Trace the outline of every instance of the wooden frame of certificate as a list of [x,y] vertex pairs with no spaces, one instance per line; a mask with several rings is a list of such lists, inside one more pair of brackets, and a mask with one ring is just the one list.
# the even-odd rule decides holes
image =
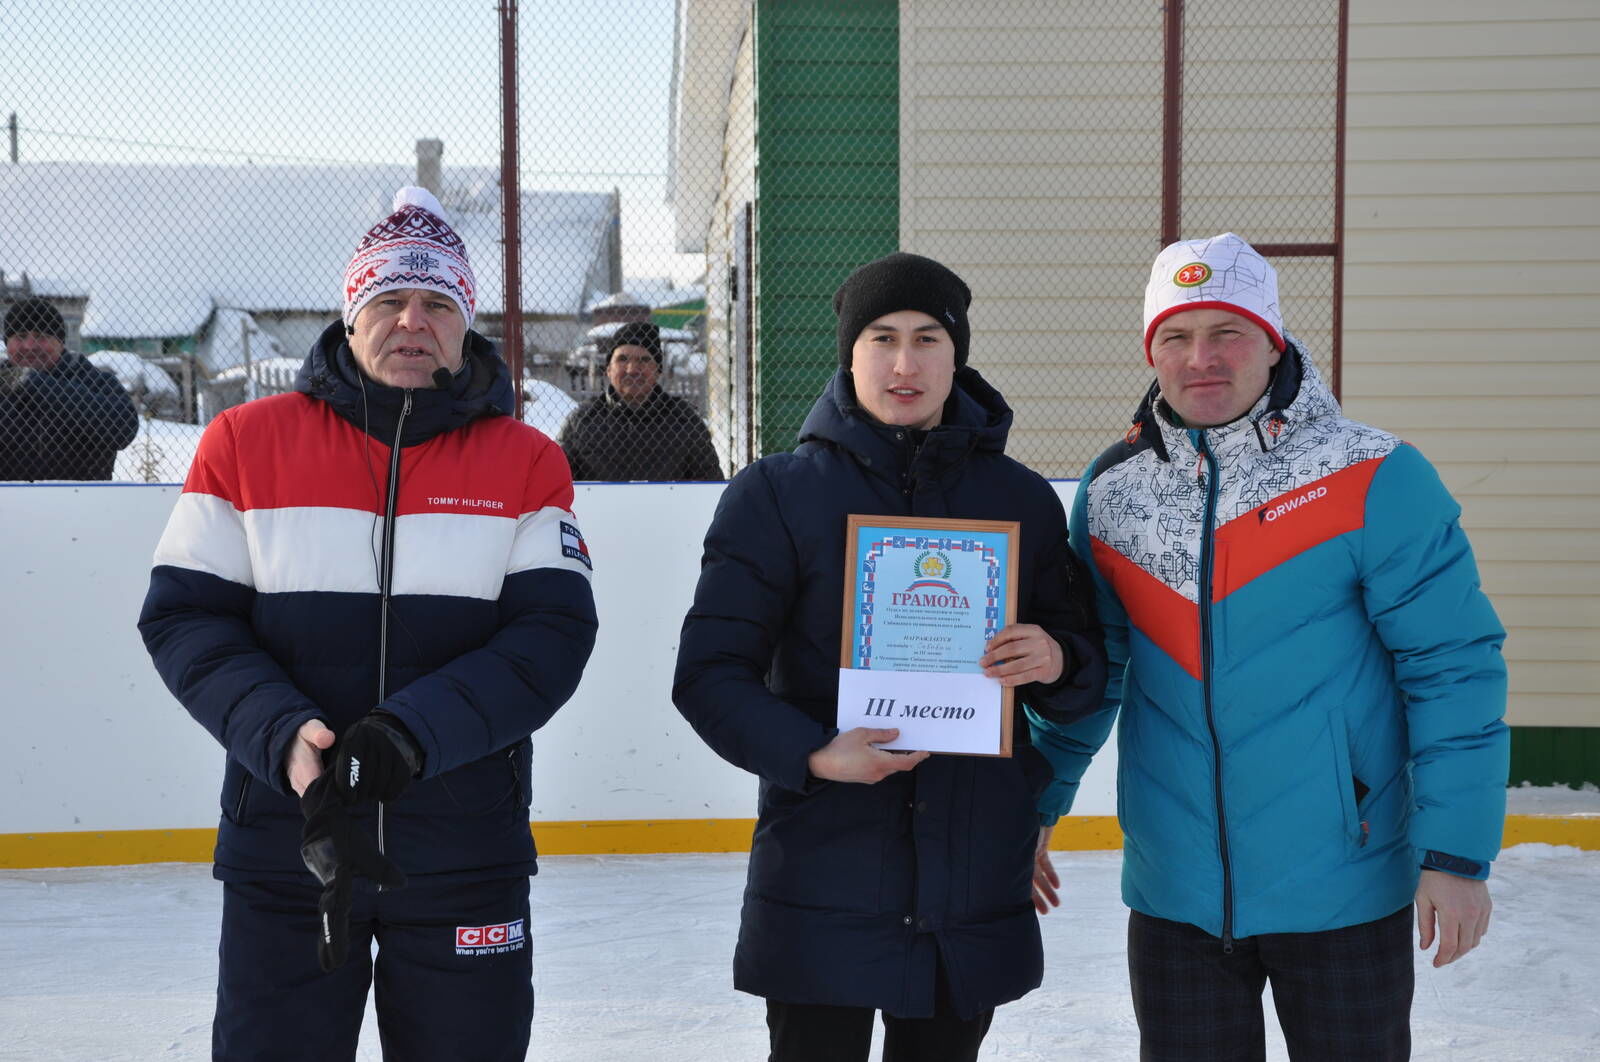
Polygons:
[[1010,757],[1014,690],[983,674],[977,662],[990,638],[1015,620],[1019,522],[851,514],[847,517],[838,717],[840,731],[859,726],[900,728],[900,737],[881,748]]

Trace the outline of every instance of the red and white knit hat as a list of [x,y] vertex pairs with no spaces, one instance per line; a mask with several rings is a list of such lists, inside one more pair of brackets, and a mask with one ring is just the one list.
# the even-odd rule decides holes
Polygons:
[[410,186],[400,189],[393,198],[392,213],[366,233],[345,271],[343,320],[350,328],[364,305],[381,292],[404,288],[426,288],[441,291],[457,303],[469,328],[475,319],[476,282],[463,241],[447,222],[438,200],[425,188]]
[[1242,315],[1266,331],[1276,350],[1285,350],[1276,270],[1242,238],[1230,232],[1204,239],[1171,243],[1155,259],[1145,294],[1144,309],[1144,348],[1149,362],[1152,336],[1160,322],[1173,314],[1193,309],[1218,308]]

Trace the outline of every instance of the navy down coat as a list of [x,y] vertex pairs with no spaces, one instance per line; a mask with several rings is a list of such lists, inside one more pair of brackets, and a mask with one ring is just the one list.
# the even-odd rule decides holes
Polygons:
[[[63,352],[53,369],[33,372],[16,390],[0,390],[0,480],[110,480],[114,473],[116,453],[129,445],[137,434],[139,419],[129,396],[113,374],[100,369],[79,353]],[[0,371],[12,366],[0,360]]]
[[[298,855],[303,816],[284,775],[284,756],[300,724],[319,716],[337,733],[378,706],[400,718],[423,752],[422,776],[399,799],[366,814],[403,872],[436,880],[511,877],[535,872],[535,853],[529,830],[529,736],[574,692],[597,632],[588,557],[571,510],[573,492],[564,456],[553,441],[507,415],[514,399],[506,367],[487,340],[470,332],[465,368],[445,390],[404,390],[361,380],[339,324],[325,331],[302,368],[297,391],[229,408],[208,427],[157,551],[139,627],[161,677],[184,706],[227,750],[215,871],[222,880],[312,880]],[[379,660],[387,664],[379,702]]]
[[969,368],[960,368],[940,425],[925,434],[873,422],[857,405],[850,375],[841,370],[810,411],[796,452],[765,457],[739,474],[727,487],[708,532],[696,595],[683,627],[673,694],[678,708],[719,756],[760,776],[758,813],[734,966],[735,988],[783,1002],[873,1007],[908,1019],[933,1015],[937,967],[943,964],[957,1010],[966,1017],[1020,997],[1042,981],[1042,948],[1031,896],[1031,873],[1040,824],[1035,801],[1050,779],[1046,761],[1031,745],[1021,710],[1011,759],[937,756],[873,785],[827,782],[808,775],[808,755],[835,736],[846,515],[854,513],[1021,521],[1018,620],[1039,624],[1062,644],[1066,665],[1061,681],[1017,690],[1034,727],[1066,723],[1095,708],[1105,683],[1104,655],[1085,572],[1069,546],[1064,510],[1047,481],[1002,453],[1012,416],[1002,397]]

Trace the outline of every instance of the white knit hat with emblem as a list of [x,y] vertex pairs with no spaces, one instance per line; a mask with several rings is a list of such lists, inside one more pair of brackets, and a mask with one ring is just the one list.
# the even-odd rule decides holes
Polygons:
[[475,319],[476,281],[464,243],[447,221],[438,200],[425,188],[408,185],[394,195],[391,214],[366,233],[345,271],[343,321],[351,328],[364,305],[380,293],[394,289],[419,288],[438,290],[456,301],[469,328]]
[[1152,337],[1160,322],[1173,314],[1193,309],[1217,308],[1244,316],[1265,330],[1277,351],[1285,350],[1276,271],[1251,245],[1231,232],[1204,239],[1172,242],[1155,259],[1144,298],[1144,346],[1148,362]]

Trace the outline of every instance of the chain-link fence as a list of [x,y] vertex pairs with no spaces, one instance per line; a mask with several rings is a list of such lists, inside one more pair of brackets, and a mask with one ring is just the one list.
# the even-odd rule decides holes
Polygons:
[[231,405],[290,389],[308,349],[341,313],[343,267],[402,184],[429,186],[467,246],[478,281],[476,329],[502,344],[521,381],[522,418],[562,441],[582,477],[684,479],[726,474],[763,453],[786,449],[836,363],[832,293],[851,267],[900,247],[940,258],[972,286],[972,361],[1017,411],[1010,452],[1048,474],[1072,476],[1122,430],[1149,377],[1138,343],[1142,286],[1165,229],[1188,237],[1231,229],[1277,253],[1288,323],[1329,371],[1337,332],[1339,5],[1335,0],[1083,0],[587,0],[464,8],[397,0],[378,9],[250,0],[225,7],[189,0],[136,9],[99,0],[72,7],[25,0],[8,6],[0,46],[0,115],[11,119],[0,171],[0,306],[43,303],[60,316],[59,358],[52,355],[53,320],[9,338],[0,385],[0,477],[180,481],[204,425]]
[[1164,5],[1115,0],[869,0],[848,4],[762,0],[754,5],[753,122],[761,151],[736,178],[755,205],[754,392],[752,415],[734,422],[754,453],[785,447],[834,361],[829,297],[852,265],[898,247],[932,256],[954,268],[972,287],[972,362],[1016,410],[1009,452],[1049,475],[1070,477],[1123,432],[1151,376],[1140,347],[1141,302],[1151,260],[1164,242],[1232,230],[1261,245],[1279,266],[1288,323],[1327,373],[1334,372],[1341,8],[1335,0],[1169,0]]

